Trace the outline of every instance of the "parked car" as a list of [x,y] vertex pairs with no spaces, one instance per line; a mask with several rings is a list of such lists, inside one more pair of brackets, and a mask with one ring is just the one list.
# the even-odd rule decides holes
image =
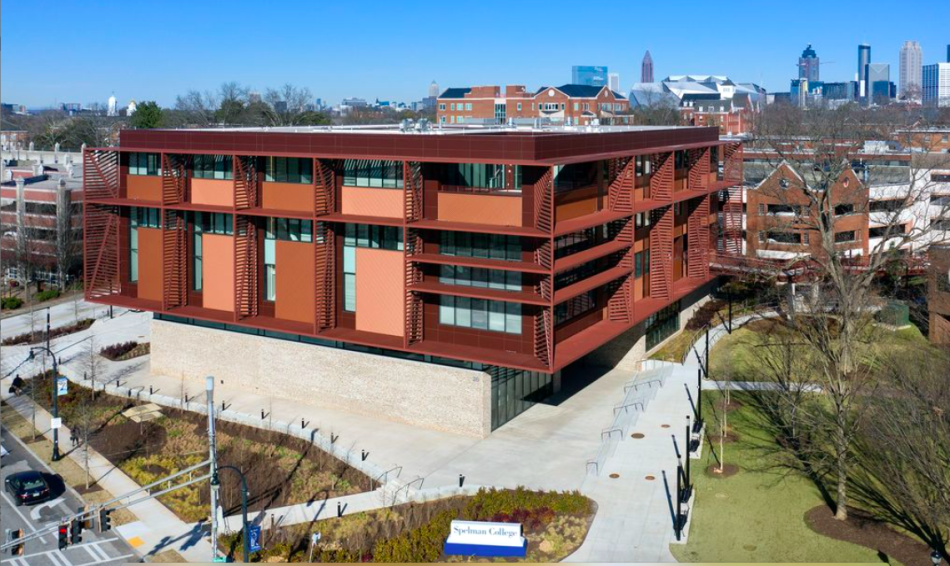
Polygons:
[[51,496],[51,490],[48,483],[41,473],[34,471],[26,471],[12,474],[5,480],[5,487],[7,491],[13,499],[16,506],[39,503],[49,500]]

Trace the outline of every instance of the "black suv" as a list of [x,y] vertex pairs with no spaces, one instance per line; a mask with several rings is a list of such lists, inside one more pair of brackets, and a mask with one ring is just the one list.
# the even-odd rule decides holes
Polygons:
[[20,506],[24,504],[33,504],[43,502],[49,500],[51,496],[51,492],[50,487],[46,480],[41,473],[34,471],[26,471],[12,474],[5,480],[5,488],[14,500],[16,506]]

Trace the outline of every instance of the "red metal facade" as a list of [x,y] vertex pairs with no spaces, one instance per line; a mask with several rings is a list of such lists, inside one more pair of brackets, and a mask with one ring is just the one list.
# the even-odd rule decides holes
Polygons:
[[[614,132],[434,135],[339,133],[292,134],[255,132],[173,131],[123,131],[121,148],[87,150],[85,157],[85,273],[87,298],[96,302],[141,308],[167,314],[531,371],[554,372],[585,355],[710,280],[712,198],[741,181],[741,146],[720,140],[712,127]],[[397,337],[355,330],[351,313],[341,312],[342,230],[346,222],[403,228],[405,302],[403,336]],[[526,178],[518,198],[523,205],[524,221],[520,227],[438,220],[436,201],[442,190],[427,164],[457,162],[521,164]],[[270,216],[313,220],[314,310],[311,325],[279,319],[261,299],[263,275],[262,218]],[[188,210],[233,214],[234,260],[234,311],[227,313],[204,308],[190,287]],[[341,213],[342,167],[344,158],[402,160],[404,218],[356,217]],[[128,273],[124,216],[131,205],[161,209],[163,294],[161,303],[138,298],[134,285],[123,281]],[[521,303],[524,332],[519,336],[498,336],[491,332],[445,328],[435,332],[430,314],[442,295]],[[292,213],[261,208],[262,177],[256,157],[291,156],[313,160],[313,213]],[[555,186],[555,166],[603,161],[602,201],[595,212],[556,221],[559,193]],[[189,203],[189,168],[194,154],[228,155],[233,160],[233,208]],[[518,235],[523,243],[521,262],[439,255],[439,240],[442,231]],[[124,193],[127,152],[160,153],[162,166],[161,201],[131,200]],[[522,292],[440,284],[437,271],[442,264],[522,272]],[[649,234],[649,298],[634,300],[634,220],[636,213],[652,218]],[[557,238],[590,228],[605,226],[611,221],[623,224],[611,238],[592,248],[554,260]],[[674,205],[687,211],[685,269],[674,282]],[[597,308],[555,327],[557,306],[594,292]],[[610,264],[556,287],[557,275],[582,266],[606,263]],[[654,168],[648,180],[637,177],[636,155],[649,160]],[[717,180],[710,158],[714,145],[723,159],[724,176]],[[674,171],[675,151],[684,151],[687,171]],[[686,190],[675,190],[674,181],[686,177]],[[645,187],[647,197],[634,199],[636,187]],[[513,183],[509,170],[506,185]]]

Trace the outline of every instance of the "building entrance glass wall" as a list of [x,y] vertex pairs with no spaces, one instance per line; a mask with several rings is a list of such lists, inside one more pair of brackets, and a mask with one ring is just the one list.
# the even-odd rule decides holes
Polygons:
[[491,404],[492,410],[490,427],[494,430],[505,424],[538,402],[542,401],[554,393],[553,375],[549,374],[498,367],[492,367],[487,371],[491,376]]

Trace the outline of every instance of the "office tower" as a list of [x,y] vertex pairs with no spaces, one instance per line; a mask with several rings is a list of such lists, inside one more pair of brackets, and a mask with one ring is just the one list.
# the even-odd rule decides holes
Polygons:
[[922,66],[922,100],[924,105],[943,107],[950,107],[950,62]]
[[899,91],[902,98],[908,98],[908,90],[913,98],[919,98],[922,79],[922,53],[920,45],[917,41],[905,41],[900,51],[900,68]]
[[867,79],[867,68],[870,63],[871,51],[871,46],[867,44],[860,44],[858,47],[858,94],[861,99],[867,97],[869,91]]
[[609,73],[608,76],[609,89],[615,92],[620,92],[620,77],[619,73]]
[[428,97],[438,97],[440,93],[439,90],[439,86],[434,79],[429,86],[428,91]]
[[889,64],[877,63],[870,63],[867,67],[868,102],[891,98],[892,95],[890,85],[891,85],[889,73]]
[[[653,65],[653,61],[649,50],[647,50],[643,58],[641,66],[641,83],[650,83],[654,82]],[[950,56],[950,46],[948,46],[948,56]]]
[[806,48],[802,53],[798,63],[799,72],[798,79],[805,79],[810,82],[814,82],[819,81],[819,70],[820,64],[819,59],[815,51],[809,43]]
[[607,86],[608,82],[608,68],[605,66],[572,66],[572,84],[591,86]]

